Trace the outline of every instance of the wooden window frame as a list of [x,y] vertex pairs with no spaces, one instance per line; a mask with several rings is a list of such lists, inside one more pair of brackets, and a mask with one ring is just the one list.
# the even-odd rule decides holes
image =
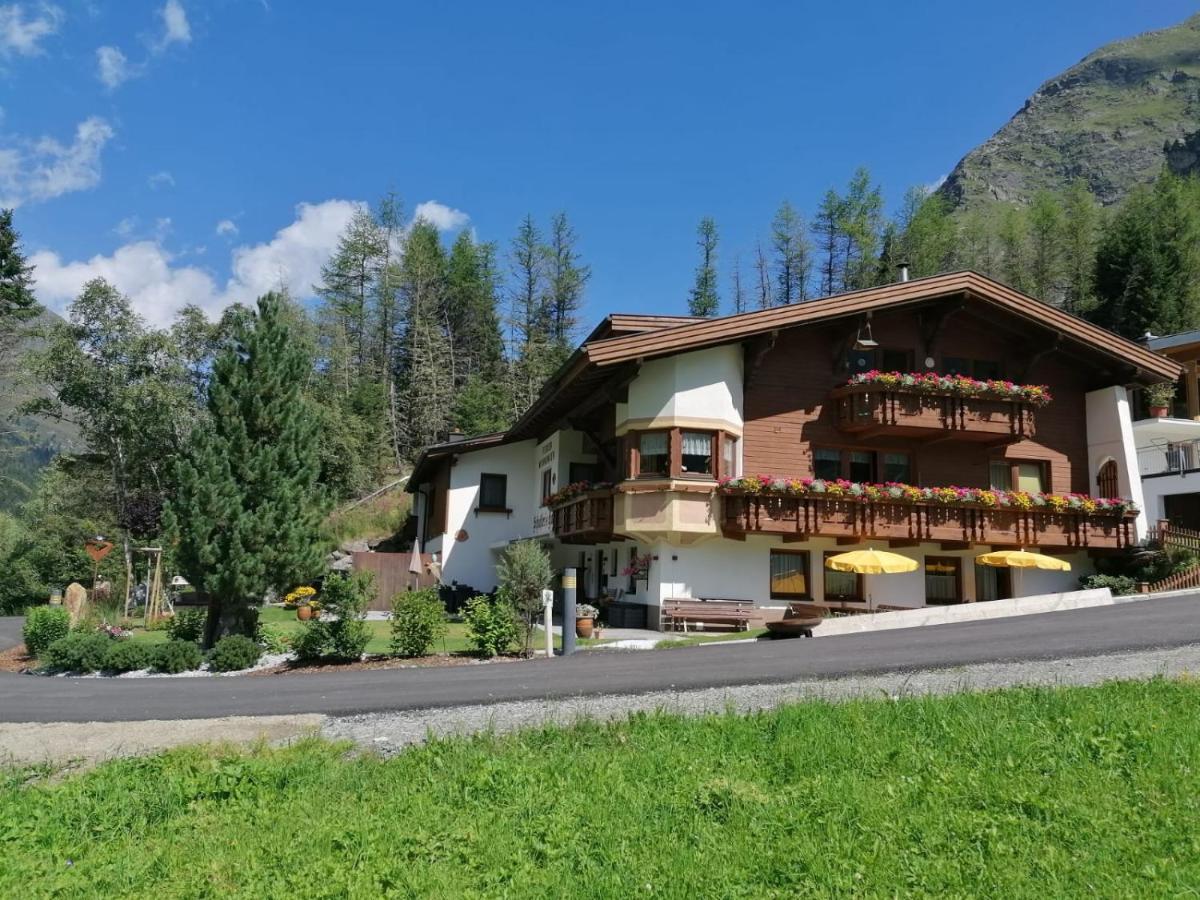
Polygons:
[[[720,440],[722,432],[704,428],[681,428],[672,429],[672,440],[678,448],[678,455],[679,459],[676,478],[705,481],[711,481],[720,478],[720,454],[721,444]],[[685,431],[698,434],[707,434],[709,438],[710,473],[696,473],[683,471],[682,458],[682,436]]]
[[[838,595],[841,599],[831,599],[827,591],[827,574],[833,570],[828,569],[825,564],[830,557],[838,555],[844,551],[834,550],[825,550],[821,558],[823,575],[822,592],[823,599],[826,604],[859,603],[866,604],[865,577],[861,574],[855,574],[857,599],[845,599],[844,595]],[[851,573],[838,573],[842,575]]]
[[1119,467],[1114,459],[1107,459],[1100,467],[1097,474],[1097,497],[1119,497]]
[[839,454],[839,479],[852,480],[850,476],[851,453],[865,453],[873,455],[871,482],[877,482],[881,476],[882,468],[882,455],[886,453],[907,455],[909,462],[910,483],[919,484],[917,461],[917,454],[909,448],[823,444],[810,446],[810,469],[812,477],[816,478],[816,451],[833,451]]
[[[476,516],[480,513],[502,513],[510,516],[512,511],[507,504],[507,473],[480,473],[478,502],[475,510]],[[504,504],[500,505],[484,504],[484,485],[485,479],[499,479],[503,485]]]
[[[627,448],[627,480],[691,480],[707,482],[717,481],[724,474],[722,454],[727,433],[718,429],[683,427],[640,429],[626,434]],[[713,473],[685,473],[682,468],[682,435],[684,431],[709,434],[711,440],[710,451]],[[640,468],[641,464],[640,441],[643,434],[666,434],[667,440],[668,472],[664,473],[641,473]]]
[[[545,506],[548,498],[554,493],[553,488],[553,469],[544,469],[541,473],[541,505]],[[481,486],[481,494],[482,492],[482,484]]]
[[964,567],[962,558],[958,557],[939,555],[926,555],[923,565],[923,586],[926,606],[930,604],[928,597],[927,584],[924,580],[928,575],[927,568],[930,562],[941,563],[952,562],[956,568],[955,587],[955,600],[949,603],[936,602],[931,605],[957,605],[964,602]]
[[1025,458],[1015,459],[1004,457],[989,457],[988,479],[989,487],[991,487],[991,465],[999,463],[1007,464],[1009,470],[1010,490],[1015,491],[1019,490],[1019,465],[1037,464],[1041,469],[1042,493],[1053,493],[1052,473],[1053,469],[1049,460]]
[[[630,432],[630,480],[648,480],[670,478],[677,449],[672,450],[671,429],[660,428],[658,429],[648,429]],[[659,434],[665,434],[667,441],[667,453],[668,461],[666,473],[642,473],[640,469],[641,461],[640,442],[642,435]]]
[[768,564],[770,566],[770,557],[776,555],[785,555],[805,557],[805,578],[809,588],[808,593],[783,592],[774,590],[770,583],[770,569],[768,573],[769,585],[769,599],[791,600],[812,599],[812,550],[795,550],[775,548],[770,548]]

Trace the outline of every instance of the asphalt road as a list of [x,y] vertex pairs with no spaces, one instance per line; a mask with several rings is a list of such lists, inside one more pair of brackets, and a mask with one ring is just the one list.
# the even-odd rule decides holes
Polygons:
[[[1079,610],[939,626],[801,640],[706,646],[655,652],[590,651],[571,658],[500,664],[250,677],[115,679],[47,677],[0,673],[0,722],[120,721],[298,713],[337,715],[598,694],[679,690],[951,667],[973,663],[1061,658],[1200,644],[1200,595],[1187,596]],[[11,624],[0,624],[0,639],[13,633]]]

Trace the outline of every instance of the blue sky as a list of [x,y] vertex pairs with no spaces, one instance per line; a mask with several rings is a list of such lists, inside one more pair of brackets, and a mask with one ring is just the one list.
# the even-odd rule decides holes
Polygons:
[[809,214],[826,188],[843,185],[857,165],[867,165],[893,205],[909,185],[934,182],[1006,121],[1041,82],[1110,40],[1177,23],[1197,10],[1193,3],[1078,0],[994,4],[928,3],[430,3],[257,0],[0,1],[0,203],[18,206],[16,220],[37,265],[41,298],[58,308],[92,275],[103,274],[132,296],[147,318],[162,323],[184,302],[198,302],[212,310],[283,282],[303,297],[356,202],[372,202],[390,188],[448,228],[471,227],[480,239],[507,242],[526,211],[543,221],[560,208],[571,216],[594,274],[586,295],[588,323],[609,311],[683,312],[696,258],[694,230],[700,216],[718,221],[723,294],[733,255],[748,256],[783,197]]

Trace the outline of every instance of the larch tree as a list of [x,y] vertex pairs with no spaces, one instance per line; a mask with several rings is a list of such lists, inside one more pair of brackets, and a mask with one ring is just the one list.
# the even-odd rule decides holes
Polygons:
[[747,295],[742,274],[741,259],[740,255],[735,255],[732,266],[730,280],[732,305],[734,314],[740,314],[748,310]]
[[843,244],[842,225],[844,220],[842,199],[835,190],[829,188],[823,197],[811,226],[817,258],[818,292],[824,296],[833,295],[843,280],[844,262],[842,255]]
[[899,256],[909,264],[913,277],[925,277],[948,271],[953,267],[957,236],[957,229],[951,216],[948,202],[940,195],[921,187],[914,187],[906,193],[902,206],[900,220],[901,235]]
[[689,295],[688,304],[690,314],[694,316],[711,317],[719,315],[720,303],[717,282],[716,255],[718,240],[717,226],[711,217],[705,217],[700,222],[697,229],[697,245],[700,249],[701,258],[697,267],[693,286]]
[[321,269],[322,281],[315,288],[334,318],[340,322],[351,347],[356,376],[372,374],[371,349],[376,330],[372,324],[372,300],[377,288],[381,267],[388,251],[388,242],[374,215],[365,207],[355,211],[332,256]]
[[1028,232],[1029,288],[1034,296],[1048,303],[1060,304],[1061,290],[1064,270],[1063,245],[1064,214],[1056,197],[1048,191],[1040,191],[1033,197],[1027,212]]
[[324,555],[320,529],[324,509],[317,483],[316,418],[311,414],[302,391],[312,365],[300,342],[294,340],[283,298],[269,293],[258,300],[255,314],[216,360],[208,397],[209,425],[193,432],[189,446],[177,463],[177,489],[167,511],[168,528],[176,537],[176,560],[182,573],[209,601],[204,641],[208,647],[225,634],[238,633],[253,636],[257,618],[256,606],[270,591],[280,593],[314,578],[321,570]]
[[761,241],[757,241],[755,249],[755,262],[754,266],[756,279],[755,288],[755,296],[757,307],[762,310],[773,306],[773,288],[769,262]]
[[546,264],[547,298],[551,351],[554,357],[555,369],[568,357],[573,349],[583,303],[584,288],[591,275],[590,267],[583,263],[577,247],[577,236],[565,213],[559,211],[551,220],[549,236],[544,252]]
[[1000,280],[1019,291],[1029,291],[1028,227],[1024,210],[1015,206],[1006,206],[1001,211],[997,231],[998,258],[997,263],[997,274]]
[[842,290],[855,290],[871,286],[874,280],[883,222],[883,199],[879,187],[871,184],[869,169],[861,167],[856,170],[840,203],[841,223],[840,229],[843,242],[841,282]]
[[1095,303],[1094,285],[1096,253],[1101,214],[1098,204],[1083,179],[1074,179],[1063,196],[1063,223],[1061,239],[1062,254],[1063,304],[1066,310],[1078,315],[1086,313]]
[[509,270],[509,320],[512,363],[511,396],[514,417],[520,416],[535,400],[545,381],[554,370],[551,321],[547,299],[547,264],[545,248],[540,232],[531,215],[526,215],[511,243],[508,256]]
[[775,301],[783,306],[807,299],[807,288],[811,267],[810,248],[806,237],[803,219],[786,199],[776,213],[771,224],[771,242],[774,253]]

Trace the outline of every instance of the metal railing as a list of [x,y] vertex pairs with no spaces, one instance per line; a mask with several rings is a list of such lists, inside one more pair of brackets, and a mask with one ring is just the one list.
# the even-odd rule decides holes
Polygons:
[[1166,443],[1137,450],[1139,473],[1144,476],[1171,474],[1200,469],[1200,438],[1186,441]]

